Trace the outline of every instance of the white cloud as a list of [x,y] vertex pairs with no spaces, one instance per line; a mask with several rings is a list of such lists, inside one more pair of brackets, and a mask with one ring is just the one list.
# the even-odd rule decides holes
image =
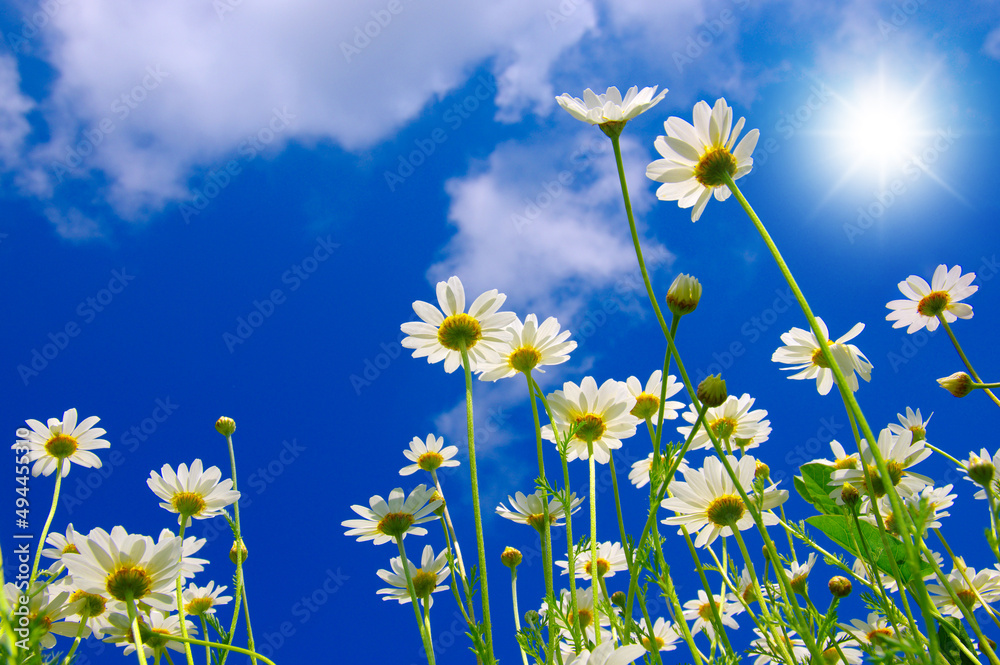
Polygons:
[[573,29],[551,32],[542,7],[530,0],[507,0],[487,5],[462,2],[417,3],[410,0],[374,0],[362,3],[328,3],[315,0],[288,0],[265,2],[136,3],[125,0],[94,0],[63,5],[38,39],[57,74],[50,96],[40,102],[52,139],[31,152],[32,169],[20,174],[21,187],[39,197],[57,196],[60,187],[70,181],[107,182],[104,195],[121,217],[138,218],[188,194],[186,182],[193,167],[217,164],[249,136],[265,129],[276,108],[294,118],[270,148],[275,152],[285,141],[329,139],[351,151],[381,141],[412,120],[435,99],[462,85],[476,68],[491,64],[498,79],[500,114],[514,120],[524,109],[538,109],[552,92],[547,82],[549,69],[562,50],[589,28],[585,21]]
[[1000,60],[1000,27],[996,27],[987,36],[983,45],[983,52],[989,56],[997,60]]
[[23,143],[31,128],[25,116],[34,106],[33,101],[20,93],[20,78],[16,60],[11,56],[0,54],[0,164],[10,169],[19,162]]
[[[467,176],[448,181],[445,186],[452,200],[448,218],[457,231],[443,250],[444,257],[428,271],[432,282],[458,274],[471,292],[497,288],[509,296],[509,303],[522,317],[533,310],[542,318],[554,315],[567,322],[599,291],[611,289],[619,279],[635,270],[636,262],[610,142],[596,127],[586,127],[575,133],[555,133],[527,143],[511,142],[501,144],[486,161]],[[654,202],[645,172],[650,156],[626,131],[622,143],[633,206],[639,216]],[[663,246],[646,238],[643,249],[662,258],[670,255]]]

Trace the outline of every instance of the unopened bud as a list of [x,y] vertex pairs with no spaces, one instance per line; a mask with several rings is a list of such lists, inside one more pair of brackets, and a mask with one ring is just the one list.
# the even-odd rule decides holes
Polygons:
[[995,474],[995,468],[990,458],[983,459],[973,454],[970,458],[967,471],[970,478],[979,485],[988,489],[992,481]]
[[229,557],[233,564],[238,564],[238,558],[240,562],[245,562],[248,555],[248,550],[242,541],[234,542],[234,543],[230,550]]
[[537,611],[533,610],[529,610],[524,614],[525,623],[529,626],[534,626],[538,624],[539,620],[539,615]]
[[841,497],[845,505],[852,507],[856,506],[861,499],[859,491],[852,485],[848,483],[845,483],[841,492]]
[[852,588],[851,582],[848,578],[841,576],[833,576],[828,583],[828,587],[832,595],[838,598],[844,598],[850,595]]
[[972,389],[970,376],[964,372],[957,372],[947,377],[936,379],[941,387],[949,391],[953,396],[961,398],[969,394]]
[[612,603],[621,608],[624,609],[627,601],[627,597],[625,593],[621,591],[616,591],[611,595],[611,599]]
[[225,436],[230,436],[234,433],[236,425],[233,419],[228,417],[221,417],[216,421],[215,426],[216,430],[221,434]]
[[501,556],[502,563],[513,570],[515,568],[522,562],[522,555],[520,551],[512,547],[506,547]]
[[697,397],[701,402],[709,407],[717,407],[723,404],[727,398],[727,394],[725,381],[721,379],[721,374],[716,375],[710,375],[703,380],[699,385],[697,389]]
[[668,290],[666,301],[671,312],[679,317],[688,314],[695,310],[700,300],[702,288],[697,279],[685,274],[679,274],[674,280]]
[[766,481],[769,477],[769,467],[764,463],[758,460],[755,466],[755,478],[760,479]]

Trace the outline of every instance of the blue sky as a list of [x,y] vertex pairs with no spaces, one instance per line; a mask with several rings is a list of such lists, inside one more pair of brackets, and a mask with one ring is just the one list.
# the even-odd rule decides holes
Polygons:
[[[399,325],[413,317],[412,300],[433,300],[435,282],[459,274],[471,295],[497,287],[518,315],[556,316],[580,343],[570,362],[542,376],[547,391],[569,380],[646,377],[661,364],[663,346],[638,279],[610,144],[599,130],[576,121],[554,104],[558,93],[657,85],[670,91],[659,105],[630,123],[622,137],[628,180],[655,286],[662,294],[679,271],[697,276],[705,287],[701,307],[682,325],[677,343],[693,376],[722,371],[733,394],[751,393],[772,421],[772,438],[759,452],[787,489],[798,461],[827,455],[829,433],[850,440],[843,407],[805,382],[790,382],[770,359],[782,332],[805,325],[766,249],[734,201],[712,202],[697,224],[671,202],[658,202],[644,171],[667,116],[689,117],[695,101],[723,97],[761,133],[753,172],[740,182],[834,337],[862,320],[867,328],[855,341],[876,367],[858,395],[874,428],[883,427],[908,406],[934,413],[928,439],[959,457],[997,442],[981,424],[990,404],[979,395],[955,401],[933,382],[961,368],[944,334],[908,336],[884,320],[899,281],[945,263],[978,272],[975,317],[954,327],[980,373],[993,378],[998,237],[992,168],[998,147],[995,81],[1000,73],[1000,6],[981,0],[955,7],[926,2],[685,1],[441,2],[170,2],[4,3],[0,55],[0,269],[5,297],[3,413],[11,434],[28,418],[44,420],[72,407],[100,418],[112,444],[101,471],[75,468],[66,480],[55,528],[124,527],[153,535],[175,523],[144,484],[150,470],[194,460],[226,467],[224,440],[211,427],[220,414],[234,417],[254,631],[279,662],[292,662],[333,648],[394,662],[420,662],[420,642],[408,609],[375,597],[392,551],[342,536],[350,505],[420,481],[398,476],[408,440],[434,432],[464,449],[463,381],[401,350]],[[533,487],[533,436],[521,381],[475,387],[484,507]],[[486,513],[486,535],[500,658],[517,659],[500,551],[507,545],[529,548],[534,534]],[[474,545],[464,451],[460,470],[444,481],[466,551]],[[229,577],[223,524],[202,524],[189,531],[212,539],[203,552],[214,563],[200,583]],[[454,605],[442,595],[434,607],[444,663],[467,661],[463,637],[448,636]],[[32,480],[32,528],[41,531],[53,478]],[[521,609],[538,605],[541,575],[529,565],[521,573]],[[972,528],[979,534],[986,514],[954,473]],[[644,494],[626,486],[626,509],[637,532],[644,516]],[[641,433],[627,443],[620,460],[646,457],[649,442]],[[856,140],[881,98],[891,118]],[[981,566],[986,549],[973,539],[967,556]],[[609,511],[599,537],[618,541]],[[904,147],[871,150],[898,133]],[[81,653],[113,662],[92,643]],[[946,466],[923,470],[945,483]],[[587,474],[583,465],[570,469],[581,486]]]

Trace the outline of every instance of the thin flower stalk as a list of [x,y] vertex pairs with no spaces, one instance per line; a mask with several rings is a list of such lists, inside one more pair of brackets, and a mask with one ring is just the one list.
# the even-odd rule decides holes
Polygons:
[[[915,598],[923,610],[928,629],[930,644],[929,663],[937,663],[939,649],[928,593],[919,574],[920,567],[917,549],[910,538],[910,526],[897,493],[891,482],[886,463],[877,446],[872,445],[873,456],[880,474],[884,478],[887,491],[894,514],[904,516],[899,521],[902,540],[917,591]],[[760,219],[731,177],[723,173],[725,183],[737,199],[761,236],[804,313],[817,340],[822,337],[822,331],[806,300],[779,251]],[[835,378],[845,402],[854,414],[865,438],[872,443],[876,440],[852,391],[843,389],[848,384],[827,344],[821,344],[820,349]],[[808,633],[803,633],[803,637],[810,642]]]
[[[945,318],[943,313],[938,313],[938,318],[948,335],[952,343],[969,372],[970,375],[976,383],[983,383],[981,379],[974,369],[961,347],[950,326]],[[994,394],[990,388],[984,386],[983,389],[998,406],[1000,406],[1000,399]]]
[[[183,637],[189,637],[185,617],[185,613],[182,584],[183,576],[178,576],[175,585],[180,630]],[[194,665],[194,659],[190,644],[184,643],[185,656],[189,665]],[[184,514],[179,529],[179,539],[183,544],[184,538],[184,534],[188,517]],[[238,611],[238,606],[233,611]],[[180,558],[183,559],[183,551]]]
[[171,635],[169,640],[196,645],[201,645],[207,648],[217,648],[222,649],[226,653],[231,651],[237,653],[249,656],[253,659],[258,659],[269,665],[275,665],[275,663],[263,655],[254,651],[228,644],[213,642],[191,637],[185,638],[178,635]]
[[[234,513],[234,522],[236,526],[236,534],[234,546],[236,550],[236,579],[233,614],[229,632],[229,641],[233,641],[240,613],[240,605],[243,605],[245,619],[247,623],[248,646],[249,652],[255,652],[254,641],[246,596],[245,579],[243,572],[243,562],[245,558],[242,554],[244,547],[240,517],[239,502],[233,503]],[[232,431],[224,434],[226,440],[231,466],[231,477],[234,491],[238,491],[234,445],[232,439]],[[224,665],[229,654],[227,649],[221,656],[220,665]],[[256,657],[252,656],[254,664],[256,665]]]
[[[597,533],[596,490],[596,464],[594,456],[593,441],[588,437],[587,443],[588,451],[589,482],[590,492],[590,542],[592,567],[596,569],[597,555]],[[595,602],[594,609],[595,641],[597,645],[601,645],[600,610],[599,604]],[[571,569],[570,577],[575,577],[575,567]]]
[[435,665],[435,659],[433,646],[428,628],[425,624],[425,619],[421,617],[420,604],[418,601],[410,572],[410,564],[405,552],[405,548],[402,535],[395,537],[400,554],[402,566],[405,576],[408,591],[414,611],[415,617],[422,639],[426,656],[428,660],[429,665]]
[[28,588],[31,589],[37,577],[43,544],[45,543],[57,506],[61,487],[61,482],[63,475],[63,465],[67,462],[63,457],[58,460],[57,468],[55,473],[56,477],[52,503],[40,537],[28,583]]
[[[543,572],[547,602],[551,608],[555,606],[555,599],[553,581],[553,558],[551,542],[551,525],[549,516],[548,497],[544,498],[542,505],[543,527],[540,533],[543,563]],[[547,483],[544,464],[542,436],[532,375],[530,368],[524,375],[527,382],[535,432],[537,456],[539,472],[539,480],[543,485]],[[552,656],[556,648],[556,631],[549,630],[546,660],[551,663]],[[566,508],[567,522],[569,521],[570,509]]]
[[463,344],[461,349],[462,363],[464,370],[466,386],[467,434],[470,472],[472,491],[472,500],[478,552],[480,585],[487,662],[491,664],[496,661],[493,650],[492,626],[490,616],[490,610],[486,563],[486,552],[484,542],[478,483],[478,476],[475,449],[471,366],[468,351]]
[[[443,507],[443,517],[442,524],[444,528],[448,547],[448,557],[454,583],[455,573],[462,582],[468,608],[458,597],[457,585],[455,585],[455,592],[458,603],[467,622],[475,622],[474,604],[472,600],[472,593],[457,537],[446,501]],[[443,497],[444,493],[435,469],[431,474],[438,493]]]
[[134,599],[129,595],[126,599],[125,603],[131,627],[131,631],[136,652],[141,665],[147,665],[143,643],[140,633],[136,604]]
[[[446,523],[442,519],[441,523],[446,539],[446,547],[451,578],[451,582],[450,586],[456,601],[466,622],[471,624],[469,614],[458,590],[458,577],[456,559],[453,553],[453,540]],[[469,605],[471,610],[471,596],[469,596]]]
[[[516,578],[517,580],[516,566],[511,566],[511,588],[513,611],[515,627],[516,632],[521,632],[520,615],[518,605],[518,600]],[[523,665],[528,665],[528,661],[527,654],[519,643],[519,649],[522,659]],[[548,654],[547,659],[551,658],[551,654]]]

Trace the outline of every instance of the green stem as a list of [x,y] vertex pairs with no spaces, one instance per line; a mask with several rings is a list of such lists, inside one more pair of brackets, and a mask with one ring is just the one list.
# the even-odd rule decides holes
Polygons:
[[28,583],[28,589],[31,589],[36,579],[42,551],[55,513],[61,488],[62,474],[63,466],[65,462],[65,458],[60,458],[57,464],[55,484],[52,503],[41,534]]
[[[245,546],[242,535],[239,500],[233,504],[234,510],[234,519],[236,526],[236,535],[234,544],[236,555],[236,565],[237,569],[236,580],[237,587],[234,602],[233,615],[228,639],[231,643],[235,638],[235,632],[242,602],[247,623],[248,644],[251,654],[254,652],[254,641],[249,620],[249,612],[246,601],[245,580],[243,572],[243,558],[242,551]],[[234,491],[238,491],[238,481],[234,447],[231,433],[225,435],[231,466],[231,477]],[[227,649],[220,658],[220,665],[224,665],[229,653]],[[252,659],[256,665],[256,655],[250,655]]]
[[275,665],[273,661],[262,655],[251,650],[235,646],[229,644],[212,642],[195,638],[185,638],[175,635],[171,635],[169,640],[173,641],[184,642],[196,645],[202,645],[208,647],[214,647],[222,649],[227,653],[231,651],[249,656],[253,659],[259,659],[270,665]]
[[139,627],[136,604],[131,595],[127,595],[125,602],[130,624],[133,640],[137,655],[141,665],[147,665],[144,649]]
[[481,514],[475,446],[471,365],[467,349],[463,347],[461,351],[466,387],[467,434],[472,495],[472,501],[478,552],[480,583],[482,598],[483,622],[484,633],[489,663],[495,663],[493,645],[485,549]]
[[958,342],[949,324],[942,313],[938,313],[937,317],[950,338],[961,359],[967,368],[974,381],[982,385],[974,387],[983,389],[998,406],[1000,406],[1000,399],[989,389],[997,386],[994,384],[984,384],[979,376],[974,369]]
[[[208,626],[203,613],[199,617],[202,628],[203,635],[207,638],[208,636]],[[205,648],[206,665],[211,665],[211,647],[206,643]]]
[[[445,521],[441,520],[441,525],[446,537],[448,559],[451,576],[451,582],[450,586],[453,592],[456,602],[459,607],[466,622],[470,624],[470,619],[458,589],[457,576],[456,571],[457,567],[454,555],[452,553],[453,544],[452,539]],[[471,607],[471,595],[468,599]]]
[[[183,578],[181,574],[175,581],[175,588],[180,630],[183,637],[189,637],[185,619],[185,610],[183,600],[182,582]],[[188,515],[182,515],[179,530],[179,539],[183,547],[184,536]],[[189,644],[185,643],[184,648],[188,665],[194,665],[194,660],[192,651]],[[183,551],[181,554],[181,560],[183,560]]]
[[[596,531],[597,525],[596,498],[596,467],[594,457],[593,442],[587,439],[590,492],[589,500],[590,506],[590,538],[592,581],[595,576],[597,563],[597,535]],[[600,607],[596,597],[594,597],[594,610],[595,644],[601,645]],[[570,574],[575,576],[575,570],[571,570]],[[594,592],[592,583],[592,598]]]
[[[520,632],[521,628],[518,605],[518,600],[516,580],[516,567],[511,566],[511,587],[513,611],[516,632]],[[527,655],[523,648],[519,644],[519,648],[524,665],[528,665]],[[554,606],[550,605],[554,610]],[[551,658],[551,653],[548,657]],[[556,631],[549,631],[553,633]]]
[[[543,519],[543,527],[540,533],[543,562],[543,572],[547,601],[550,607],[554,607],[555,602],[553,576],[553,568],[551,540],[551,522],[549,516],[549,502],[548,495],[546,491],[542,501]],[[536,447],[540,481],[543,485],[547,485],[544,462],[540,421],[534,393],[533,382],[530,369],[524,374],[529,392],[529,399],[531,406],[536,438]],[[551,662],[556,646],[557,632],[549,629],[546,661]]]
[[435,658],[432,644],[429,633],[426,628],[420,612],[419,601],[414,588],[410,571],[410,563],[406,555],[403,540],[403,535],[395,536],[395,538],[400,554],[401,562],[407,584],[407,588],[413,608],[417,625],[422,639],[429,665],[435,665]]
[[[868,424],[852,390],[848,389],[848,384],[826,341],[822,330],[787,265],[763,224],[729,174],[723,174],[725,183],[743,208],[767,246],[779,269],[793,293],[809,323],[824,359],[832,372],[848,407],[854,414],[865,438],[870,442],[870,446],[895,514],[899,516],[900,534],[916,589],[915,598],[923,610],[928,629],[930,644],[929,663],[937,663],[939,650],[930,599],[920,575],[920,556],[910,536],[910,527],[906,512],[892,482],[886,463],[877,445],[877,440]],[[785,578],[778,566],[779,578]],[[806,633],[803,638],[810,642],[810,636]],[[794,603],[796,614],[799,607]]]

